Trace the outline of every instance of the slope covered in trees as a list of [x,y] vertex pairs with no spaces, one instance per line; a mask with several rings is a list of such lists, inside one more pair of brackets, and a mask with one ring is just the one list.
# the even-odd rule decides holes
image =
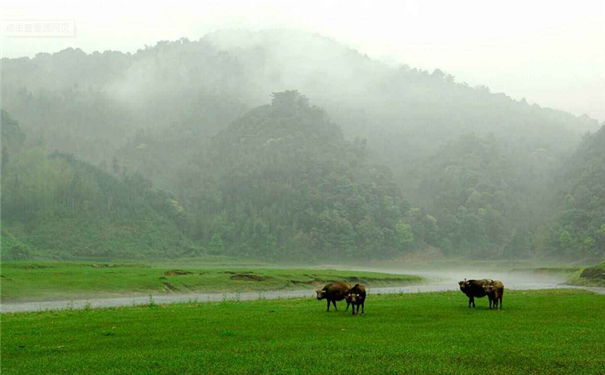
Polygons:
[[574,154],[566,164],[558,178],[559,184],[563,187],[558,195],[558,210],[547,241],[542,250],[556,256],[564,256],[568,258],[576,258],[581,257],[596,260],[602,260],[605,256],[605,124],[600,130],[591,135],[587,135]]
[[[408,249],[433,245],[452,255],[504,257],[576,253],[593,254],[600,237],[583,218],[572,225],[570,209],[558,207],[560,182],[555,181],[563,160],[573,153],[587,131],[597,130],[597,121],[514,100],[483,87],[472,88],[438,69],[431,73],[404,66],[394,67],[372,59],[330,39],[306,33],[279,30],[248,33],[237,31],[212,33],[197,41],[160,42],[131,54],[112,51],[89,53],[72,49],[33,58],[2,59],[2,105],[19,119],[27,137],[21,147],[75,154],[76,159],[92,163],[121,184],[132,184],[129,179],[148,181],[177,198],[185,220],[181,228],[197,245],[211,251],[254,255],[289,254],[315,256],[339,254],[341,250],[323,253],[318,222],[305,217],[291,202],[297,201],[318,216],[327,210],[331,221],[348,221],[344,243],[353,244],[350,253],[384,256]],[[314,107],[294,118],[308,124],[295,132],[257,125],[258,116],[267,119],[275,103],[257,108],[275,92],[296,89],[306,94],[341,127],[337,131],[311,115]],[[331,191],[345,178],[359,191],[375,179],[385,197],[418,208],[402,208],[397,220],[385,220],[375,201],[358,193],[344,199]],[[305,163],[323,168],[316,176],[293,162],[293,153],[316,154]],[[599,195],[583,179],[578,188],[566,187],[565,196]],[[364,244],[356,227],[362,223],[379,240],[375,250]],[[357,194],[366,199],[363,215],[351,216],[345,201],[358,199]],[[398,226],[413,233],[405,246],[395,246],[391,236]],[[330,140],[340,152],[310,141],[316,135]],[[294,184],[300,173],[315,190]],[[250,227],[258,228],[258,241],[250,241]],[[579,179],[571,171],[560,179]],[[592,213],[594,204],[578,210]],[[282,203],[266,198],[281,195]],[[12,163],[11,145],[5,158]],[[252,183],[246,187],[237,185],[238,180]],[[579,170],[583,162],[565,170]],[[302,142],[298,149],[290,138]],[[560,219],[550,219],[557,211]],[[240,140],[241,131],[249,135]]]
[[437,219],[440,230],[440,246],[445,252],[455,255],[466,255],[490,257],[524,257],[532,254],[532,245],[527,242],[532,235],[531,230],[546,220],[553,212],[551,207],[556,191],[552,189],[553,177],[560,166],[560,161],[558,156],[544,149],[535,150],[495,137],[492,133],[482,137],[470,132],[448,143],[409,174],[408,185],[413,185],[411,199],[419,204]]
[[161,42],[131,54],[112,51],[87,54],[80,50],[69,49],[53,54],[40,54],[32,59],[2,59],[3,106],[20,119],[24,127],[33,134],[31,141],[43,141],[52,149],[73,153],[89,161],[111,163],[114,157],[126,167],[144,171],[156,184],[169,189],[173,188],[174,168],[183,166],[197,147],[206,146],[211,136],[249,109],[266,102],[272,92],[297,89],[322,106],[343,129],[346,139],[366,138],[375,154],[386,161],[406,193],[412,188],[406,185],[409,171],[444,144],[466,133],[475,132],[478,136],[492,132],[499,138],[554,152],[570,150],[579,142],[583,133],[597,128],[596,121],[512,99],[503,94],[494,94],[484,87],[473,88],[438,70],[431,73],[404,66],[393,67],[374,60],[332,40],[308,33],[279,30],[250,33],[232,31],[212,33],[197,41]]
[[179,256],[195,250],[191,243],[181,232],[180,226],[186,222],[182,209],[170,195],[152,189],[148,181],[139,174],[126,174],[117,176],[77,159],[71,155],[54,152],[50,154],[46,149],[22,147],[25,139],[18,123],[2,110],[2,223],[2,253],[4,259],[26,259],[34,257],[55,258],[128,258]]
[[349,257],[360,259],[372,257],[391,257],[413,248],[415,240],[412,214],[422,215],[409,207],[396,185],[388,168],[373,163],[368,159],[366,144],[362,141],[350,142],[344,139],[340,128],[331,122],[323,110],[308,103],[308,99],[294,90],[274,94],[272,103],[252,110],[230,125],[215,137],[202,165],[198,184],[193,186],[190,194],[183,190],[181,197],[188,207],[195,207],[192,212],[194,218],[193,237],[206,243],[210,253],[222,252],[234,255],[308,260]]

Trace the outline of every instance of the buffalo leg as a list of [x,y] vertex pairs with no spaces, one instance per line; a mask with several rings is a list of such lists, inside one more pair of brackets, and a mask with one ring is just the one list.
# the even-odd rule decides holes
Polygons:
[[347,301],[347,305],[345,311],[345,312],[348,311],[349,305],[350,307],[350,303],[351,302]]
[[335,311],[339,311],[337,309],[336,301],[334,299],[332,302],[334,306]]
[[364,306],[365,302],[362,302],[361,306],[362,308],[362,314],[364,314]]
[[353,302],[352,304],[352,315],[355,315],[355,312],[356,306]]
[[499,307],[500,311],[502,308],[502,297],[499,297],[500,304]]
[[330,302],[331,302],[328,298],[327,301],[327,312],[331,311],[330,310]]

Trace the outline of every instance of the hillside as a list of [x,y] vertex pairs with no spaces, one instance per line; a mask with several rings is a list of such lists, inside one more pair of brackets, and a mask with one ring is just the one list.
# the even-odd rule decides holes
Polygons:
[[[29,58],[2,60],[2,105],[19,120],[26,136],[22,143],[26,150],[43,149],[45,154],[67,153],[90,164],[122,184],[137,186],[152,183],[154,193],[174,197],[182,233],[209,251],[258,256],[295,253],[299,256],[338,256],[346,246],[351,253],[383,257],[432,245],[451,255],[498,257],[568,256],[577,253],[586,258],[601,256],[599,209],[589,201],[601,191],[572,172],[584,168],[583,159],[565,168],[586,132],[599,128],[594,120],[518,101],[484,87],[470,87],[442,71],[427,72],[403,65],[395,67],[373,59],[331,39],[303,32],[275,30],[258,32],[224,31],[209,34],[199,40],[162,41],[131,54],[114,51],[86,53],[76,48]],[[272,94],[296,91],[304,92],[322,111],[311,106],[291,118],[293,128],[268,126],[279,118],[264,105]],[[574,212],[560,205],[567,194],[577,198],[590,219],[573,222]],[[339,238],[325,242],[313,228],[329,227],[314,220],[325,212],[322,220],[332,221]],[[392,200],[398,214],[387,220],[377,200]],[[357,230],[360,224],[378,246],[370,247]],[[397,229],[406,233],[404,244],[396,245],[392,238]],[[379,191],[376,197],[363,196],[375,180]],[[351,202],[360,198],[361,213],[352,214]],[[353,192],[333,193],[340,184],[350,185]],[[567,179],[578,180],[578,187],[567,186]],[[2,155],[10,161],[12,145]],[[311,212],[302,214],[294,202]],[[331,121],[320,118],[329,112]],[[320,248],[335,248],[323,254]],[[66,160],[49,158],[60,164]]]
[[453,255],[499,257],[525,257],[531,254],[531,229],[539,225],[555,212],[551,207],[555,194],[552,190],[553,175],[559,170],[561,163],[557,156],[544,149],[532,150],[493,135],[480,136],[470,133],[448,143],[409,174],[409,185],[415,184],[411,198],[436,218],[440,231],[440,248]]
[[558,209],[549,236],[549,247],[554,255],[591,259],[596,262],[605,259],[605,125],[600,130],[591,135],[587,135],[574,154],[567,162],[558,177],[558,184],[563,187],[558,195]]
[[374,60],[328,38],[302,32],[278,30],[253,33],[226,31],[209,34],[198,41],[183,39],[172,42],[163,41],[132,54],[110,51],[87,54],[80,50],[68,49],[51,55],[42,53],[31,59],[2,59],[4,108],[19,118],[33,140],[42,139],[52,149],[73,153],[89,161],[110,163],[115,155],[123,165],[142,171],[158,185],[172,190],[175,168],[184,168],[200,144],[205,146],[212,136],[246,111],[268,101],[271,93],[297,89],[321,105],[342,128],[347,139],[366,138],[376,156],[387,161],[401,186],[412,195],[413,186],[407,186],[408,172],[441,146],[465,133],[475,132],[479,135],[491,133],[534,150],[542,148],[550,152],[565,152],[576,146],[584,132],[596,130],[598,124],[590,119],[513,100],[503,94],[492,93],[485,87],[472,88],[438,69],[431,73],[404,66],[393,67]]
[[191,180],[190,194],[179,198],[191,208],[196,221],[193,236],[208,244],[208,251],[237,255],[308,260],[349,257],[360,259],[371,257],[390,257],[413,248],[415,221],[423,215],[417,210],[411,210],[407,201],[403,199],[388,169],[370,162],[364,141],[350,142],[344,139],[340,128],[331,122],[323,110],[309,104],[308,99],[294,90],[275,94],[271,104],[257,107],[232,123],[215,137],[199,173],[200,181]]
[[181,232],[180,226],[184,224],[185,217],[175,200],[169,195],[152,189],[149,183],[138,174],[123,174],[118,176],[76,159],[72,154],[50,153],[42,148],[10,147],[25,142],[18,123],[9,116],[7,112],[2,111],[3,166],[2,175],[2,253],[4,260],[18,260],[34,258],[72,259],[77,258],[124,258],[173,257],[195,251],[193,245]]

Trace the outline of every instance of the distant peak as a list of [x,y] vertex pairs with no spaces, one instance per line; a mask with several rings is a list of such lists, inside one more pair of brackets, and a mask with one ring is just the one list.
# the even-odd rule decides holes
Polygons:
[[288,91],[278,92],[272,93],[272,101],[271,105],[274,107],[285,105],[295,105],[299,107],[309,107],[309,101],[307,97],[301,94],[296,90],[286,90]]

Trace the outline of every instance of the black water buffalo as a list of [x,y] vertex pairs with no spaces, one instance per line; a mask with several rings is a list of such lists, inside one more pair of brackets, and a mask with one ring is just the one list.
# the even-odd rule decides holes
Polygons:
[[475,297],[480,298],[485,297],[487,294],[485,287],[493,280],[484,279],[480,280],[465,280],[459,282],[460,289],[469,299],[469,303],[468,307],[475,307]]
[[[332,302],[336,311],[337,311],[336,301],[340,301],[344,299],[350,289],[351,291],[351,285],[345,282],[333,282],[325,286],[322,290],[316,291],[318,300],[327,299],[327,311],[330,311],[330,303]],[[347,307],[345,311],[349,309],[349,302],[347,302]]]
[[361,305],[362,313],[363,315],[364,311],[364,307],[366,296],[366,292],[365,287],[361,284],[357,284],[348,291],[345,297],[347,304],[352,304],[352,315],[356,315],[355,309],[357,306],[357,314],[359,314],[359,308]]
[[[488,297],[490,304],[490,309],[494,308],[497,309],[502,309],[502,301],[504,290],[504,286],[501,281],[495,280],[497,281],[492,281],[483,287],[485,292]],[[499,301],[499,306],[497,305]]]

